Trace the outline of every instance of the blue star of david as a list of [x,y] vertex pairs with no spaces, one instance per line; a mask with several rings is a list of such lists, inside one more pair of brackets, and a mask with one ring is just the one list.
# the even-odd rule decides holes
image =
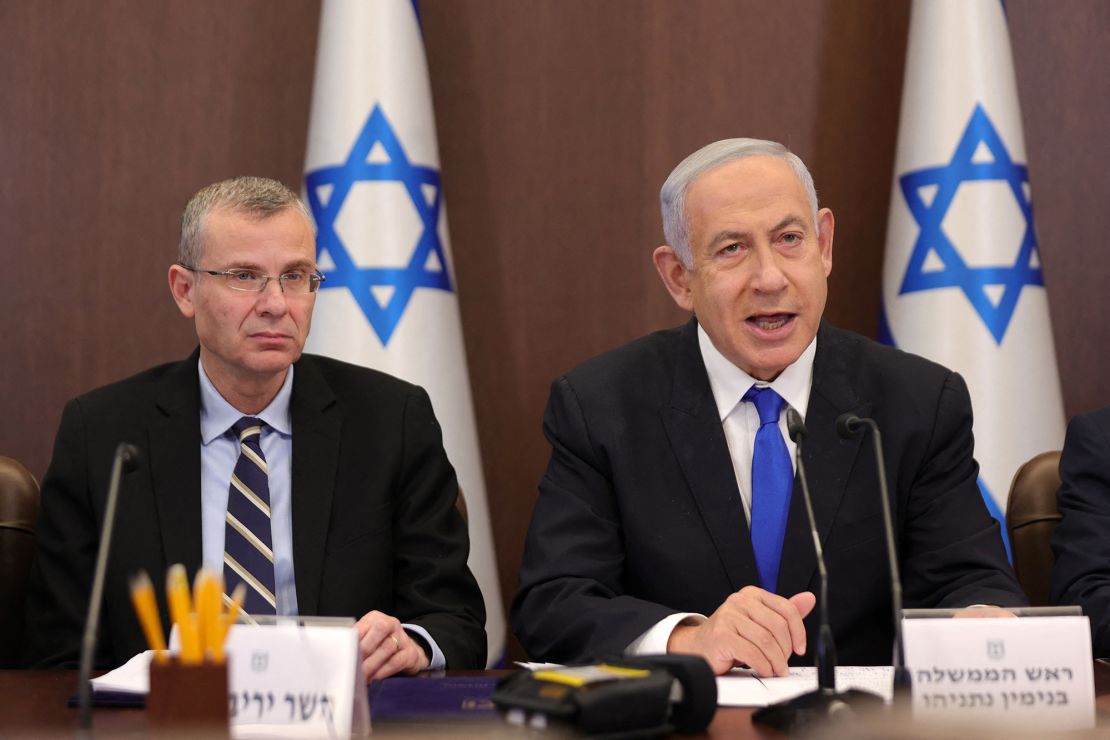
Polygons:
[[[410,162],[395,132],[379,106],[375,106],[342,165],[325,167],[306,173],[305,179],[308,201],[317,225],[317,255],[327,252],[336,267],[325,272],[326,280],[320,289],[349,289],[383,345],[388,344],[415,291],[424,288],[453,291],[444,250],[437,230],[442,202],[439,172],[431,167],[415,165]],[[366,182],[397,182],[403,185],[422,223],[420,236],[405,267],[357,267],[335,226],[336,219],[355,183]],[[388,301],[383,307],[370,290],[378,285],[393,288]],[[385,161],[368,161],[372,150],[378,144],[386,156]],[[427,268],[432,254],[437,258],[434,269]]]
[[[908,206],[920,228],[900,290],[900,294],[951,287],[960,288],[999,345],[1002,341],[1024,286],[1044,286],[1034,230],[1032,205],[1023,188],[1028,181],[1028,168],[1013,161],[996,129],[981,105],[977,105],[948,165],[909,172],[898,179]],[[941,225],[961,183],[993,180],[1006,182],[1025,219],[1025,230],[1014,265],[969,267]],[[924,266],[931,251],[943,265],[943,269],[925,271]],[[976,162],[972,159],[981,144],[991,153],[992,161]],[[995,306],[986,290],[991,286],[1002,286],[1001,298]],[[927,187],[936,187],[934,198],[927,205],[920,191]]]

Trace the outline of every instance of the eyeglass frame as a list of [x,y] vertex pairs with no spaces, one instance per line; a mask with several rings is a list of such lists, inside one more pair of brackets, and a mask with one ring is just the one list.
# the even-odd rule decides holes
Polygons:
[[[263,280],[261,286],[256,290],[236,287],[231,280],[225,283],[229,289],[245,293],[261,293],[265,291],[270,281],[276,279],[283,294],[287,293],[284,288],[284,276],[295,273],[289,272],[277,276],[265,275],[259,275]],[[245,272],[256,272],[248,268],[235,268],[231,270],[219,271],[200,268],[178,261],[177,265],[191,272],[229,278]],[[310,288],[304,293],[298,293],[294,291],[289,291],[289,295],[306,295],[318,292],[321,284],[326,280],[326,276],[317,271],[307,274]],[[316,278],[314,289],[312,278]]]

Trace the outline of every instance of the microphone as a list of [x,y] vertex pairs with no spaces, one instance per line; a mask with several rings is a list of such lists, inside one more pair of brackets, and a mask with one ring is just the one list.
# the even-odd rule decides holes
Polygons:
[[836,650],[828,613],[828,576],[813,508],[803,461],[801,453],[807,432],[804,423],[796,410],[788,407],[787,412],[788,434],[797,447],[796,463],[815,552],[819,579],[819,616],[820,624],[815,656],[815,663],[817,668],[819,689],[835,690],[835,669],[837,662]]
[[796,465],[816,558],[819,580],[819,628],[815,654],[815,662],[818,678],[818,688],[789,700],[762,708],[753,713],[751,721],[787,732],[802,728],[812,722],[826,717],[841,716],[853,712],[853,706],[877,706],[882,704],[882,698],[870,692],[853,689],[837,693],[835,682],[837,659],[836,649],[828,611],[828,576],[804,466],[802,451],[807,431],[800,415],[795,409],[787,406],[786,415],[788,434],[797,447]]
[[870,429],[877,470],[890,573],[894,626],[894,641],[892,653],[892,665],[894,669],[893,692],[895,701],[903,701],[909,698],[912,677],[905,665],[904,655],[902,589],[894,532],[880,430],[874,419],[860,417],[849,412],[839,416],[836,423],[838,434],[845,439],[853,438],[858,432]]
[[113,527],[122,473],[134,470],[140,458],[139,448],[122,441],[115,450],[97,556],[85,630],[83,635],[80,662],[79,699],[81,726],[84,730],[91,729],[91,684],[90,677],[100,615],[110,540]]

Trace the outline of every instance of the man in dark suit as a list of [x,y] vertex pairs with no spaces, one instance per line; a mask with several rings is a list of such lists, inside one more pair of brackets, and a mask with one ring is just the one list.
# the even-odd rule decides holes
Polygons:
[[1060,463],[1061,486],[1057,495],[1058,510],[1063,517],[1053,533],[1052,544],[1055,560],[1051,576],[1051,598],[1053,603],[1064,605],[1079,604],[1090,620],[1092,633],[1092,650],[1095,658],[1110,658],[1110,406],[1073,418],[1069,424]]
[[[160,579],[173,562],[194,570],[202,563],[223,572],[229,586],[242,580],[247,590],[247,612],[356,617],[362,666],[367,679],[434,668],[476,668],[485,662],[484,606],[476,583],[467,566],[467,528],[455,508],[458,488],[428,396],[421,388],[368,369],[302,353],[319,281],[312,221],[298,196],[280,183],[260,178],[235,178],[202,189],[185,208],[178,262],[169,268],[169,286],[181,313],[195,322],[200,348],[183,362],[164,365],[81,396],[65,407],[51,464],[43,482],[37,554],[28,604],[28,657],[33,664],[59,664],[76,658],[86,613],[113,451],[119,442],[131,442],[142,451],[137,469],[123,476],[106,583],[98,665],[116,666],[146,647],[128,598],[128,579],[141,569]],[[165,601],[160,599],[163,628],[168,627]]]
[[837,438],[836,417],[847,412],[874,418],[883,431],[906,605],[924,607],[1026,604],[1006,560],[998,526],[987,513],[977,488],[968,393],[960,376],[934,364],[822,323],[832,256],[834,220],[828,208],[819,210],[811,178],[803,163],[778,143],[736,138],[709,145],[681,162],[661,189],[666,245],[654,251],[654,263],[675,303],[697,316],[683,327],[653,334],[587,362],[554,382],[543,425],[553,450],[528,535],[511,624],[526,649],[537,659],[568,662],[624,653],[675,652],[703,655],[718,673],[746,664],[762,675],[783,675],[789,662],[811,662],[816,560],[792,464],[794,445],[784,438],[787,406],[801,413],[810,434],[803,453],[829,573],[830,617],[843,664],[889,663],[893,638],[891,600],[877,473],[868,442]]

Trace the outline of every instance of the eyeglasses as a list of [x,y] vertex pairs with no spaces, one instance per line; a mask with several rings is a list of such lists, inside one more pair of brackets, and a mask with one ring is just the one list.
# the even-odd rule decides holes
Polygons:
[[263,292],[271,279],[277,279],[283,292],[294,294],[315,293],[326,277],[317,272],[290,271],[275,277],[261,273],[260,271],[246,268],[240,268],[224,271],[218,271],[202,269],[179,262],[180,266],[190,271],[221,278],[225,285],[234,290],[245,292]]

